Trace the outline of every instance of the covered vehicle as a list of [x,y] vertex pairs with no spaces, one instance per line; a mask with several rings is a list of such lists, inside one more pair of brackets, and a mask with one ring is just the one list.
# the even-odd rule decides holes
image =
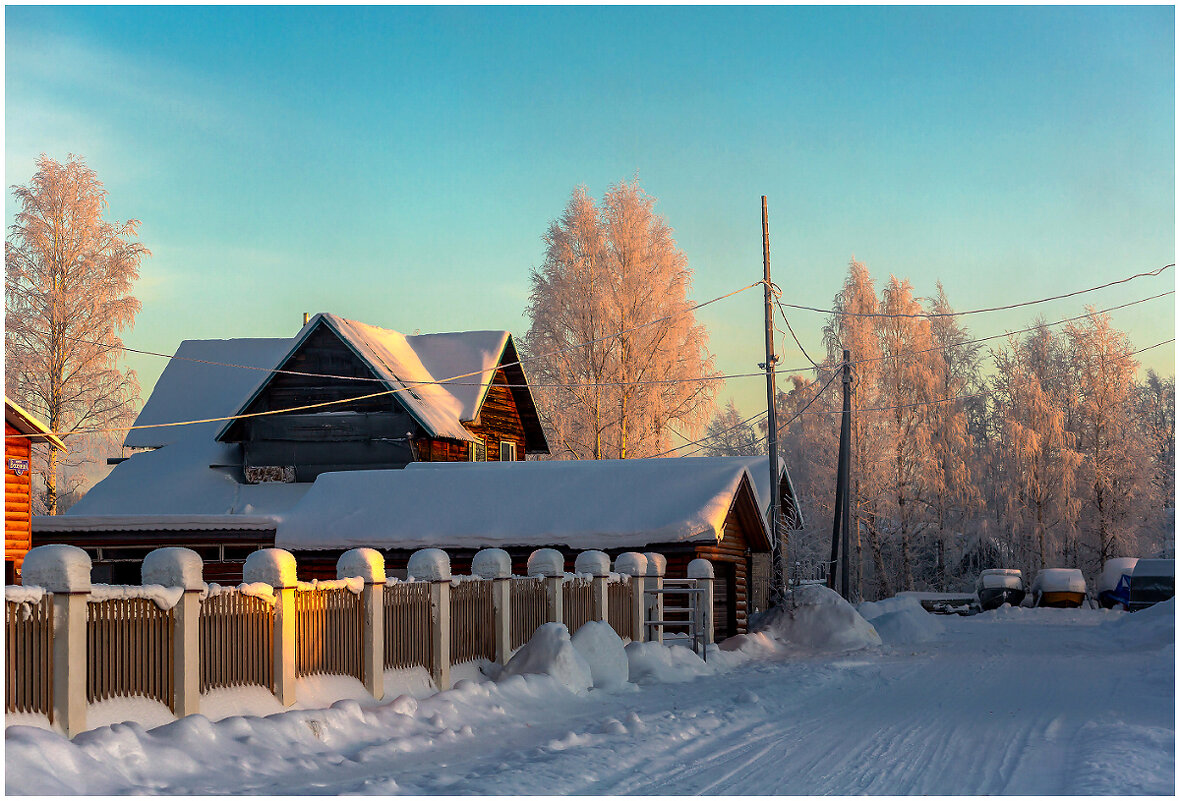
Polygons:
[[987,569],[982,571],[976,582],[976,592],[982,610],[989,610],[998,608],[1006,603],[1015,606],[1019,605],[1026,595],[1021,571],[1017,569]]
[[1087,587],[1085,579],[1081,571],[1075,568],[1046,568],[1038,572],[1031,587],[1035,607],[1076,608],[1081,606],[1087,596]]
[[1175,596],[1175,584],[1174,559],[1139,559],[1130,577],[1129,600],[1128,609],[1133,612],[1167,600]]
[[1129,603],[1129,591],[1131,574],[1136,564],[1139,560],[1133,557],[1122,557],[1107,559],[1102,573],[1098,581],[1098,603],[1104,608],[1111,608],[1120,607],[1127,610]]

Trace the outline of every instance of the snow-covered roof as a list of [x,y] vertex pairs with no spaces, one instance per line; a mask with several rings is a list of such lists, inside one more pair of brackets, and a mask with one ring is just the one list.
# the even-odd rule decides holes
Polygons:
[[52,516],[33,516],[32,523],[34,530],[41,532],[74,531],[202,531],[246,530],[273,531],[276,525],[274,517],[252,515],[218,514],[108,515],[90,515],[84,516],[67,514]]
[[278,483],[244,484],[235,479],[236,470],[228,467],[241,464],[239,445],[219,443],[200,436],[190,437],[154,450],[137,453],[115,467],[108,476],[91,489],[68,510],[64,517],[168,515],[266,515],[292,507],[311,485]]
[[[654,543],[718,541],[724,536],[724,523],[743,481],[751,482],[745,466],[732,459],[690,459],[459,463],[414,462],[402,470],[351,471],[321,474],[303,500],[281,515],[276,538],[277,547],[304,550],[362,547],[413,549],[426,547],[565,546],[578,549],[636,547]],[[763,515],[752,509],[751,518],[764,527]]]
[[[368,366],[386,389],[395,390],[398,401],[430,436],[465,441],[476,440],[462,423],[473,421],[477,415],[511,338],[508,331],[476,331],[408,336],[395,331],[351,320],[329,313],[319,313],[312,318],[271,365],[277,369],[290,358],[316,329],[326,325]],[[254,385],[235,411],[243,413],[271,380],[272,373],[254,380]],[[216,437],[221,438],[229,430],[231,422],[221,425]],[[456,377],[455,383],[435,383]]]
[[[684,457],[689,459],[700,458],[708,458],[718,460],[729,460],[743,465],[748,469],[754,484],[760,507],[765,515],[769,515],[769,508],[771,504],[769,466],[769,458],[766,454],[757,456],[719,457]],[[786,467],[785,461],[779,457],[779,482],[786,481],[790,498],[795,507],[798,522],[801,528],[804,524],[802,512],[794,486]]]
[[52,433],[42,422],[22,407],[5,396],[5,421],[22,434],[28,435],[28,439],[32,442],[49,442],[64,450],[66,447],[59,438]]
[[[133,425],[137,426],[230,416],[236,413],[243,400],[289,348],[291,340],[287,338],[241,338],[224,340],[184,340],[158,379],[152,392]],[[157,448],[194,435],[211,440],[222,424],[213,422],[187,426],[135,429],[128,432],[123,445],[130,448]],[[225,365],[241,365],[249,369]]]

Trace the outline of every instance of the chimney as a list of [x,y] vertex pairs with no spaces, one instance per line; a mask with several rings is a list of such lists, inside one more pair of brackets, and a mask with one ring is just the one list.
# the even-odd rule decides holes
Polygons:
[[305,312],[303,314],[303,325],[305,326],[308,324],[309,320],[309,313]]

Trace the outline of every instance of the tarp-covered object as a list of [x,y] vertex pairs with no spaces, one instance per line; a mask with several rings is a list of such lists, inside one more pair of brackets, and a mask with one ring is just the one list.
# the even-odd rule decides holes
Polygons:
[[[648,543],[719,541],[723,537],[725,520],[743,481],[751,483],[745,467],[731,460],[687,459],[649,459],[528,462],[450,463],[414,462],[402,470],[353,471],[322,474],[301,501],[279,517],[277,547],[302,550],[366,547],[407,549],[429,547],[564,546],[580,548],[638,547]],[[754,503],[752,487],[747,502]]]
[[1106,608],[1112,608],[1117,605],[1125,609],[1129,602],[1130,578],[1138,559],[1133,557],[1121,557],[1108,559],[1098,581],[1099,603]]
[[1135,612],[1175,596],[1175,559],[1140,559],[1136,565],[1130,577],[1129,598],[1129,610]]

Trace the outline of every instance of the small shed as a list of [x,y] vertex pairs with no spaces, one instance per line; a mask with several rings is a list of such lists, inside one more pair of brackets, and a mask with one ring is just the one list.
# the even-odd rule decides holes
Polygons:
[[47,443],[65,451],[65,445],[46,426],[31,414],[5,396],[5,584],[14,584],[19,577],[24,557],[31,546],[31,443]]
[[683,576],[691,559],[708,558],[715,570],[715,626],[719,637],[745,632],[749,607],[749,581],[752,555],[770,552],[770,543],[753,482],[745,466],[732,460],[696,459],[613,460],[518,462],[477,465],[458,463],[413,463],[403,470],[355,471],[322,474],[301,501],[278,517],[276,544],[295,553],[302,568],[327,575],[341,551],[364,546],[382,550],[392,570],[402,568],[412,551],[430,546],[447,550],[458,572],[465,570],[477,549],[503,547],[513,558],[515,570],[523,574],[529,551],[548,546],[564,552],[570,570],[577,551],[599,549],[613,556],[625,551],[659,552],[668,559],[668,575]]

